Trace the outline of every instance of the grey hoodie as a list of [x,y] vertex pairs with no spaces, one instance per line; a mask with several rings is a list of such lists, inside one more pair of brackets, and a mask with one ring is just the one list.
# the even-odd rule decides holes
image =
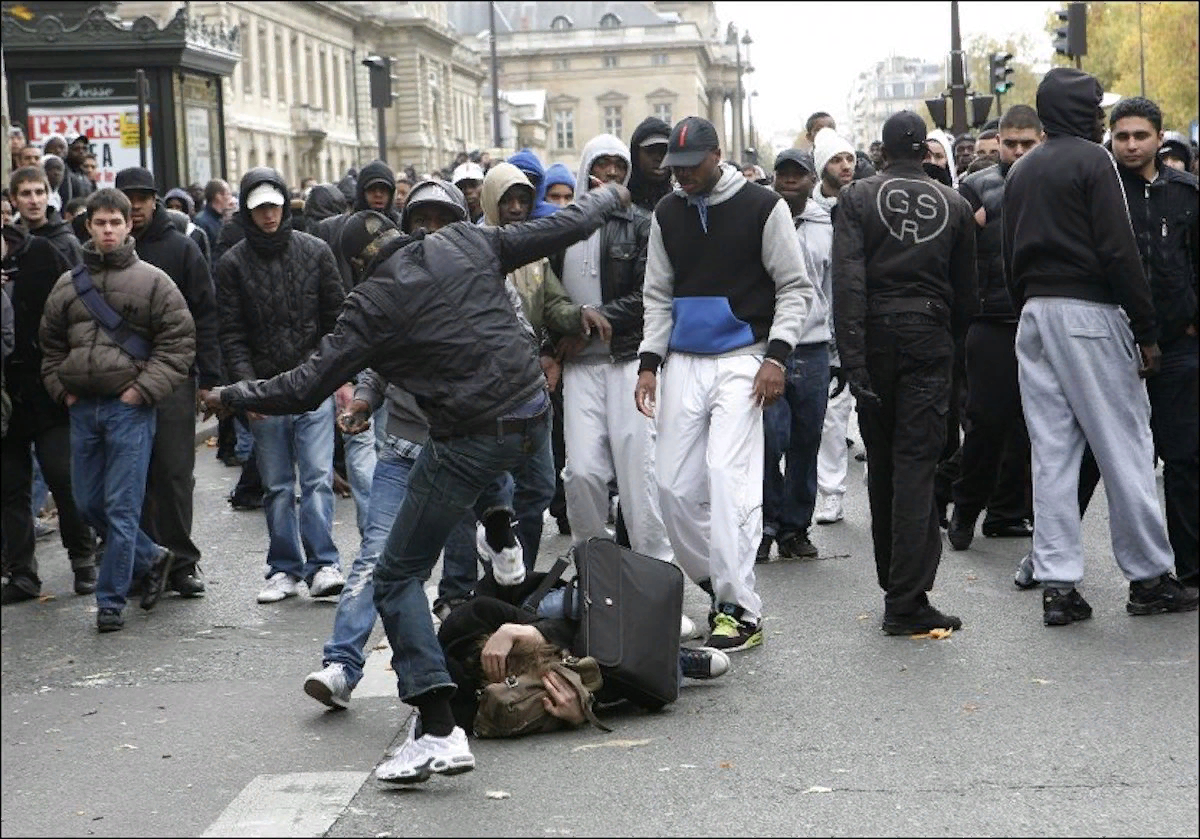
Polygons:
[[[810,344],[829,342],[832,362],[837,356],[832,341],[831,307],[832,289],[831,255],[833,234],[831,212],[824,204],[810,198],[798,218],[797,235],[805,260],[807,272],[814,285],[814,297],[802,326],[798,344]],[[836,199],[829,199],[836,204]]]
[[[574,303],[599,307],[605,302],[602,297],[600,275],[602,260],[600,246],[604,228],[600,227],[585,240],[569,247],[564,254],[562,283]],[[602,134],[595,137],[584,146],[576,181],[580,192],[588,191],[590,169],[597,158],[606,155],[618,156],[625,160],[627,169],[623,184],[628,185],[632,164],[629,149],[622,140],[612,134]],[[606,361],[610,358],[608,344],[596,335],[572,361]]]

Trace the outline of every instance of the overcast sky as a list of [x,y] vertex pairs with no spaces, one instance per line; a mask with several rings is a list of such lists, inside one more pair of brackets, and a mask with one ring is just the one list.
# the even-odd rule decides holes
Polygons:
[[[723,27],[731,21],[752,37],[751,54],[755,71],[744,79],[748,91],[758,90],[752,106],[756,130],[763,134],[800,128],[808,114],[818,110],[829,111],[840,123],[847,118],[847,97],[856,74],[893,54],[936,61],[944,66],[950,47],[950,2],[717,2],[715,6]],[[1048,63],[1053,53],[1051,36],[1045,33],[1046,16],[1063,3],[1043,2],[992,2],[959,2],[960,24],[964,44],[973,33],[986,33],[1001,41],[1010,34],[1028,33],[1045,48],[1043,54],[1030,57],[1035,64]]]

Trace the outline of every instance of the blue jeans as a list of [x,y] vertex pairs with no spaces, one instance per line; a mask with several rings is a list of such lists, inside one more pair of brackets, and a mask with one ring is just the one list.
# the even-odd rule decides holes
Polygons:
[[249,428],[248,422],[244,422],[240,416],[235,416],[234,420],[235,442],[234,452],[235,456],[240,462],[245,463],[254,453],[254,437]]
[[476,525],[488,510],[497,507],[511,508],[513,504],[514,483],[511,475],[506,472],[488,484],[475,503],[451,530],[444,547],[442,575],[438,587],[438,603],[466,597],[478,581],[479,558],[476,542]]
[[525,569],[532,571],[536,562],[544,526],[544,514],[554,497],[556,482],[556,473],[551,440],[547,439],[547,443],[511,475],[515,484],[512,501],[518,537],[523,546]]
[[[356,509],[356,522],[361,538],[365,536],[365,530],[369,513],[372,479],[376,464],[376,436],[371,429],[356,434],[346,435],[339,430],[337,433],[342,434],[345,458],[345,466],[347,481],[350,486]],[[378,421],[378,413],[373,420]]]
[[[279,571],[310,583],[318,568],[325,566],[339,567],[339,555],[332,537],[334,499],[332,489],[332,462],[334,442],[334,402],[331,396],[314,411],[295,415],[271,416],[251,421],[256,460],[264,489],[263,501],[269,537],[266,578]],[[298,510],[295,496],[297,477],[299,478],[300,500]]]
[[377,616],[374,600],[373,574],[408,486],[409,477],[415,461],[411,451],[405,455],[395,445],[396,438],[391,438],[378,451],[373,475],[369,509],[360,549],[339,599],[332,633],[323,650],[323,664],[339,662],[345,666],[350,687],[354,687],[361,679],[365,660],[364,651]]
[[[763,502],[763,534],[773,536],[807,532],[811,524],[817,491],[817,458],[820,447],[830,379],[828,346],[821,344],[799,344],[788,358],[784,396],[764,410],[765,458]],[[784,474],[780,475],[780,457],[786,457]]]
[[32,483],[31,492],[31,508],[34,518],[38,517],[46,505],[49,494],[49,489],[43,475],[39,461],[34,450],[34,446],[31,442]]
[[399,697],[408,703],[433,691],[448,691],[455,686],[446,669],[445,658],[433,628],[432,618],[422,584],[429,576],[452,528],[476,502],[483,490],[505,472],[518,469],[545,446],[551,432],[548,412],[527,420],[523,430],[502,434],[498,432],[439,440],[431,439],[423,448],[410,475],[409,486],[375,572],[375,602],[392,649],[392,668],[396,675]]
[[116,398],[83,398],[70,407],[71,483],[75,504],[82,518],[95,529],[105,546],[97,577],[96,600],[98,608],[123,609],[133,579],[146,573],[162,550],[139,527],[156,422],[154,407],[129,405]]

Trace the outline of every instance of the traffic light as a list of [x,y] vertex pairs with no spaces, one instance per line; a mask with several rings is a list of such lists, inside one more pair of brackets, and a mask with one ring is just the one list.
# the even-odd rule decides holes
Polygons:
[[362,64],[370,69],[370,82],[369,87],[371,104],[371,108],[389,108],[393,102],[392,77],[390,69],[391,58],[371,55],[362,60]]
[[947,100],[943,97],[931,99],[926,99],[925,103],[935,127],[945,130],[947,123]]
[[1013,86],[1009,78],[1014,72],[1009,63],[1013,57],[1011,53],[994,53],[989,56],[989,79],[994,93],[1002,95],[1008,92]]
[[1077,58],[1087,54],[1086,33],[1087,4],[1083,2],[1074,2],[1068,4],[1067,8],[1055,11],[1060,24],[1065,24],[1055,30],[1054,47],[1057,54]]

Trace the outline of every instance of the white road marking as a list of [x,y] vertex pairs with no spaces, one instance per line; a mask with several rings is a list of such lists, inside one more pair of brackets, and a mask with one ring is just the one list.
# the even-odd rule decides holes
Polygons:
[[319,837],[324,835],[344,810],[369,776],[369,772],[316,772],[267,775],[260,775],[253,779],[200,836],[206,837]]

